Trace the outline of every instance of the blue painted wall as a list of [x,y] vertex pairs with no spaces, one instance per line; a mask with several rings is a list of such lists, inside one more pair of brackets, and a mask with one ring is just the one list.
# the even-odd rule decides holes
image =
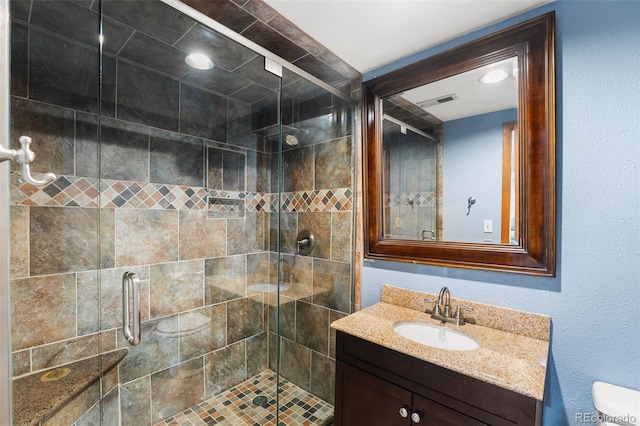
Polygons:
[[[443,146],[443,239],[447,241],[457,241],[481,243],[485,241],[499,243],[501,236],[503,123],[517,121],[517,109],[509,109],[445,122],[443,126],[444,141]],[[493,220],[493,233],[484,233],[484,220]],[[474,197],[476,202],[469,211],[468,206],[468,197]]]
[[454,296],[552,316],[552,337],[544,412],[544,426],[574,425],[576,413],[593,413],[591,386],[593,381],[599,380],[640,390],[640,172],[640,1],[559,1],[364,75],[368,79],[478,37],[552,10],[556,10],[558,181],[558,269],[556,278],[542,278],[506,273],[498,273],[385,262],[366,263],[363,272],[363,307],[378,302],[380,287],[383,283],[432,292],[448,285]]

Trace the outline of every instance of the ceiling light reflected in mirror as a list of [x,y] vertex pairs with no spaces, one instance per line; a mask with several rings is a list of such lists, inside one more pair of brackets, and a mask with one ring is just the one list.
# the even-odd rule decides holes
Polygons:
[[[516,56],[489,64],[405,91],[401,96],[408,101],[421,108],[440,121],[444,122],[518,107],[518,58]],[[484,84],[486,75],[490,77],[494,84]]]
[[506,79],[509,75],[507,72],[501,69],[496,69],[489,72],[482,77],[480,81],[485,84],[492,84],[497,83]]

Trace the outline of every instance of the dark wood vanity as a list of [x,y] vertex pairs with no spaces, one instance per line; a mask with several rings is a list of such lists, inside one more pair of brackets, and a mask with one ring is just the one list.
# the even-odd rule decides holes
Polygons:
[[542,418],[542,401],[484,382],[359,338],[338,330],[336,336],[336,361],[335,426],[394,426],[399,425],[467,426],[490,425],[500,426],[515,425],[540,425]]

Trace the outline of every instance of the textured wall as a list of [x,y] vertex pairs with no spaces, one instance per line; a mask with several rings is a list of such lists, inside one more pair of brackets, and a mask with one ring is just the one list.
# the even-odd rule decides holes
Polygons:
[[[445,122],[443,126],[444,141],[443,146],[443,239],[447,241],[482,242],[487,238],[496,242],[500,241],[502,195],[502,176],[503,124],[517,120],[517,110],[506,110]],[[485,219],[493,220],[493,233],[483,233],[483,223]],[[468,212],[467,200],[471,195],[477,200]]]
[[382,283],[435,292],[447,285],[455,296],[552,316],[552,336],[543,424],[547,426],[575,424],[575,413],[592,412],[591,383],[598,380],[638,389],[640,377],[637,361],[640,348],[640,190],[639,112],[640,108],[640,63],[638,58],[640,2],[586,2],[560,1],[446,44],[372,73],[381,73],[551,10],[556,10],[557,34],[558,237],[558,270],[556,278],[538,278],[511,274],[400,264],[385,262],[365,263],[363,275],[363,306],[379,301],[379,290]]

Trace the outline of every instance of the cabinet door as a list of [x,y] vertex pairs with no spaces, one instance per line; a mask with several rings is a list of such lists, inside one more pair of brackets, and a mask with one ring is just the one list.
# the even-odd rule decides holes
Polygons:
[[[411,425],[409,417],[411,413],[411,392],[376,377],[360,370],[338,361],[336,367],[336,401],[334,426],[407,426]],[[400,411],[403,407],[406,411],[408,417],[402,417]]]
[[413,409],[412,413],[416,413],[421,417],[417,424],[414,420],[412,424],[416,424],[422,426],[487,426],[486,424],[465,415],[459,412],[415,394],[413,396]]

